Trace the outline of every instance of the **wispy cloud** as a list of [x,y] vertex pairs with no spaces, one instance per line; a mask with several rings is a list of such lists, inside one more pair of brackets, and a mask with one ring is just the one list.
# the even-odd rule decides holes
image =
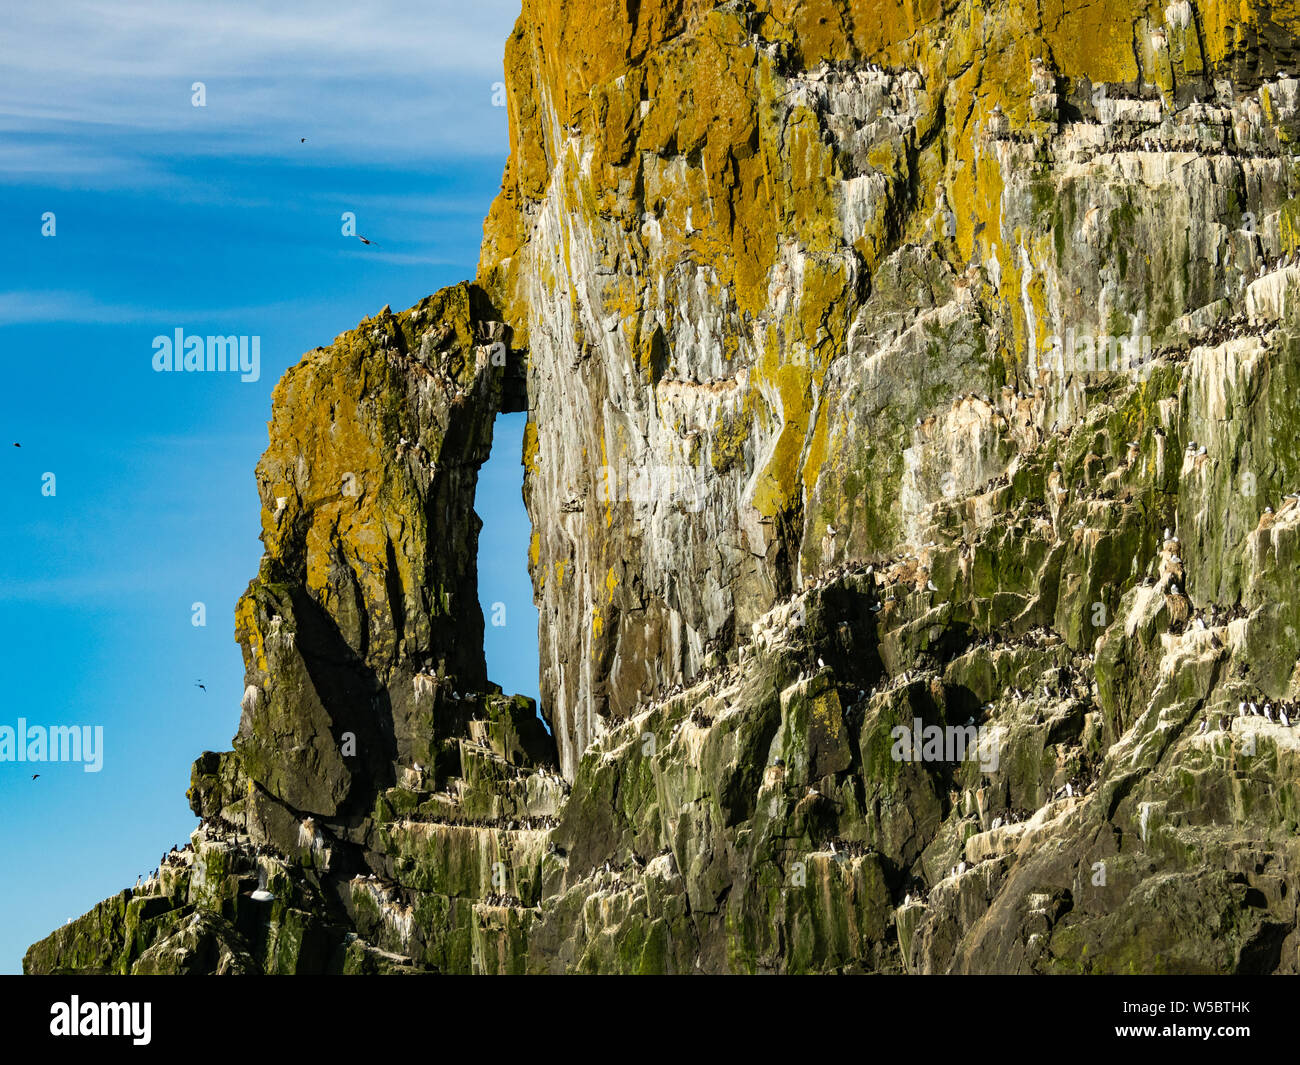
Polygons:
[[299,311],[304,307],[302,301],[286,301],[234,307],[174,307],[104,301],[87,293],[54,290],[42,291],[11,290],[0,292],[0,326],[39,322],[117,324],[139,322],[178,321],[186,318],[208,320],[223,317],[239,318],[260,315],[270,316],[292,310]]
[[[226,0],[218,5],[177,4],[172,0],[57,0],[36,4],[7,4],[0,8],[0,36],[7,52],[0,73],[0,175],[11,182],[40,173],[50,183],[78,183],[95,174],[101,184],[166,179],[166,160],[230,155],[285,157],[323,164],[433,160],[446,155],[504,154],[505,112],[491,106],[491,84],[501,79],[503,45],[519,9],[518,0],[480,0],[469,19],[463,5],[442,0],[377,0],[364,4],[334,0],[271,6],[249,0]],[[198,80],[206,85],[207,107],[191,106],[191,85]]]
[[185,586],[194,582],[194,570],[178,566],[164,572],[153,568],[132,572],[122,569],[112,570],[101,568],[77,575],[46,579],[23,580],[7,579],[0,583],[0,602],[23,602],[45,605],[54,604],[71,605],[92,603],[102,605],[119,605],[124,600],[154,599],[167,595],[167,589]]

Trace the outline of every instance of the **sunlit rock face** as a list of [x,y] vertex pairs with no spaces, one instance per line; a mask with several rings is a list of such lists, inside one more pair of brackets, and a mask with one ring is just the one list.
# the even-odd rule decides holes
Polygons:
[[529,353],[527,496],[535,527],[533,579],[541,611],[542,703],[554,724],[566,772],[605,729],[739,640],[757,616],[827,567],[925,543],[929,509],[1005,474],[1018,453],[1087,417],[1090,367],[1132,362],[1228,312],[1279,309],[1278,281],[1262,285],[1258,270],[1290,245],[1294,175],[1290,152],[1300,80],[1274,77],[1295,51],[1296,13],[1263,6],[1176,3],[1162,13],[1132,2],[1065,6],[1047,26],[1020,4],[855,8],[850,19],[833,5],[659,5],[636,13],[599,5],[578,21],[529,2],[506,51],[513,147],[502,193],[488,221],[479,275]]
[[[277,388],[268,450],[258,468],[266,557],[236,613],[247,673],[236,750],[196,761],[189,796],[202,825],[156,875],[30,948],[29,972],[1296,972],[1300,967],[1300,707],[1300,167],[1296,155],[1300,10],[1284,4],[1066,2],[1046,14],[1020,4],[882,5],[526,4],[505,54],[513,144],[501,192],[487,220],[478,278],[395,316],[386,311],[294,367]],[[485,677],[476,591],[473,486],[498,409],[529,408],[523,460],[548,736],[528,700],[503,694]]]

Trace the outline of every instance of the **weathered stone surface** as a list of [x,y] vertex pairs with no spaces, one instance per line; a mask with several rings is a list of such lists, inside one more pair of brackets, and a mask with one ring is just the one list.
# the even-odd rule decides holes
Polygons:
[[[924,541],[928,506],[984,486],[1051,425],[1078,422],[1088,408],[1086,374],[1050,372],[1049,335],[1175,337],[1182,318],[1244,309],[1240,288],[1292,241],[1297,79],[1262,82],[1293,54],[1296,12],[1270,5],[1176,4],[1161,14],[1128,0],[1062,7],[1049,17],[1022,3],[836,7],[815,0],[785,6],[668,4],[635,10],[596,6],[577,21],[530,1],[507,48],[513,149],[502,194],[488,220],[479,276],[529,351],[530,428],[526,491],[535,531],[533,579],[541,607],[542,703],[554,722],[566,774],[602,729],[738,640],[754,619],[825,566]],[[1277,306],[1280,281],[1251,284],[1249,306]]]
[[[529,0],[506,50],[513,151],[486,229],[478,277],[397,316],[384,312],[293,368],[277,388],[269,448],[258,468],[266,557],[236,613],[249,685],[234,752],[199,758],[189,794],[201,828],[140,890],[113,898],[29,950],[27,971],[524,972],[1297,972],[1300,802],[1300,442],[1294,398],[1300,391],[1300,78],[1279,76],[1298,56],[1300,8],[1251,2],[996,4],[583,4],[581,18],[549,0]],[[524,461],[548,737],[527,701],[502,694],[485,677],[476,589],[473,487],[498,410],[528,406]],[[911,760],[898,748],[900,727],[964,745]]]

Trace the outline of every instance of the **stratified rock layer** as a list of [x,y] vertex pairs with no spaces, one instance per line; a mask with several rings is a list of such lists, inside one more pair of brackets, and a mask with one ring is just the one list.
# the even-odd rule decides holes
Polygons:
[[[30,949],[28,972],[1297,972],[1296,868],[1300,866],[1300,546],[1300,164],[1299,7],[1258,3],[833,4],[526,5],[506,53],[513,151],[487,223],[477,285],[447,289],[402,315],[383,313],[293,368],[276,391],[270,446],[259,467],[266,559],[237,610],[248,684],[235,752],[201,757],[189,793],[201,827],[145,887],[114,897]],[[474,485],[498,410],[515,408],[525,375],[529,422],[524,459],[548,736],[529,703],[486,682],[476,593]],[[899,731],[928,729],[960,748],[902,750]]]

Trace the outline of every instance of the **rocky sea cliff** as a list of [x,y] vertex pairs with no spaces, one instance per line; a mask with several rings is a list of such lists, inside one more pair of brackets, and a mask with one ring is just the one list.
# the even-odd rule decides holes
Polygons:
[[[528,0],[504,52],[512,147],[474,278],[396,314],[386,308],[292,367],[275,389],[268,447],[257,469],[265,556],[234,614],[246,672],[242,719],[231,751],[199,756],[188,795],[200,826],[149,882],[103,902],[28,950],[25,971],[141,973],[1294,973],[1300,970],[1300,711],[1300,3],[1106,0],[603,4]],[[541,709],[492,685],[483,658],[474,492],[498,413],[528,411],[523,466],[541,654]]]

